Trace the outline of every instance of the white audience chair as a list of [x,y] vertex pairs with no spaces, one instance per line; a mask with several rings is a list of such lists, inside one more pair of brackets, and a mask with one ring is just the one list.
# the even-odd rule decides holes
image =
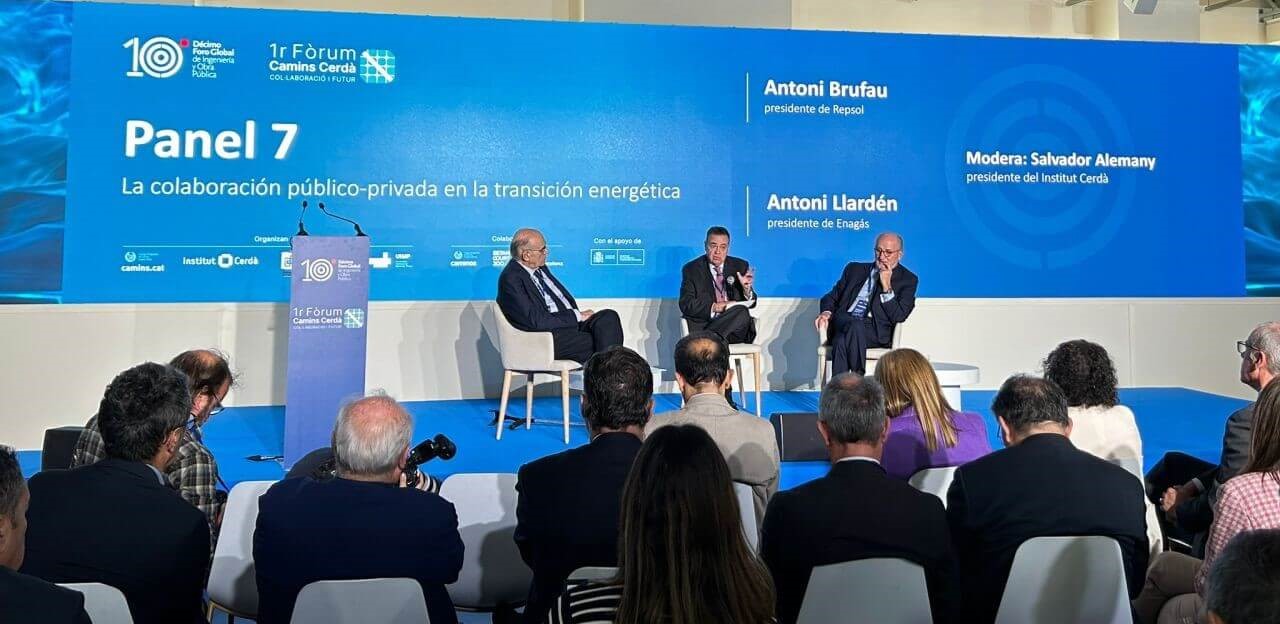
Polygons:
[[738,503],[744,536],[748,545],[753,553],[758,553],[759,533],[755,512],[754,494],[750,486],[743,483],[733,482],[734,493]]
[[1120,547],[1113,538],[1099,536],[1074,536],[1070,537],[1038,537],[1024,542],[1016,552],[996,618],[996,624],[1017,624],[1032,622],[1039,624],[1132,624],[1130,607]]
[[914,473],[909,479],[909,484],[917,490],[939,497],[945,509],[947,505],[947,494],[957,469],[954,465],[949,467],[927,468]]
[[304,586],[298,595],[291,619],[291,624],[429,624],[429,618],[422,589],[416,580],[405,578],[378,578],[372,579],[315,581]]
[[566,580],[567,583],[578,583],[601,582],[612,580],[618,575],[619,571],[617,567],[594,566],[587,566],[579,568],[572,572]]
[[[831,376],[828,364],[832,359],[833,349],[828,340],[826,328],[817,330],[818,346],[817,350],[818,360],[818,390],[822,389]],[[868,348],[866,355],[866,373],[871,374],[874,370],[875,363],[887,352],[901,347],[905,328],[907,321],[895,325],[890,348]]]
[[259,605],[253,554],[253,539],[259,507],[259,498],[276,482],[272,481],[249,481],[236,484],[231,490],[223,514],[223,522],[213,556],[207,588],[210,601],[210,620],[215,609],[228,614],[228,624],[233,623],[235,617],[255,619]]
[[[524,563],[513,538],[517,521],[516,515],[517,493],[515,488],[517,475],[508,473],[462,473],[447,477],[441,486],[440,495],[455,505],[464,551],[463,565],[457,582],[446,587],[456,607],[468,610],[490,611],[502,605],[513,606],[525,602],[533,575]],[[566,522],[571,522],[572,510],[567,510]]]
[[901,559],[887,558],[874,558],[813,567],[796,624],[857,624],[864,623],[887,624],[931,624],[932,618],[924,571],[919,565]]
[[84,594],[84,608],[89,617],[92,624],[132,624],[133,620],[125,597],[118,589],[101,583],[66,583],[61,586]]
[[[739,405],[746,405],[745,379],[743,373],[743,362],[749,359],[752,363],[754,379],[755,411],[756,416],[761,416],[761,405],[762,389],[761,385],[762,367],[762,346],[755,344],[729,344],[730,363],[734,366],[739,396]],[[687,319],[681,318],[683,337],[691,333]]]
[[505,426],[506,412],[513,378],[523,376],[525,380],[526,409],[525,428],[530,429],[532,422],[533,390],[536,373],[558,375],[561,381],[564,439],[565,444],[569,443],[570,411],[569,405],[570,393],[570,372],[581,369],[582,365],[574,360],[555,360],[553,338],[551,332],[527,332],[514,328],[495,302],[491,307],[498,332],[498,347],[504,368],[503,385],[497,424],[496,439],[500,440]]

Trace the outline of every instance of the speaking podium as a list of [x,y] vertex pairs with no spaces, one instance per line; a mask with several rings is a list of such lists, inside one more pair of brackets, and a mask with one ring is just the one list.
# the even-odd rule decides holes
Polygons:
[[284,449],[284,463],[287,468],[311,450],[329,445],[334,422],[343,401],[361,396],[365,389],[370,242],[368,236],[295,236],[292,243]]

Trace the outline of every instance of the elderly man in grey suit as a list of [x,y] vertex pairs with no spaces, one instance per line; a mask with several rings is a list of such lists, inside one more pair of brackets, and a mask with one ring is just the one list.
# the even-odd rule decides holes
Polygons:
[[738,411],[725,398],[726,390],[732,387],[733,375],[730,367],[728,346],[717,333],[699,330],[686,336],[677,343],[675,352],[676,378],[685,402],[685,408],[653,416],[646,428],[646,435],[663,426],[678,424],[694,424],[704,429],[715,441],[728,463],[733,480],[750,486],[753,490],[757,523],[761,521],[769,499],[778,489],[779,467],[780,458],[773,428],[767,421],[749,413]]

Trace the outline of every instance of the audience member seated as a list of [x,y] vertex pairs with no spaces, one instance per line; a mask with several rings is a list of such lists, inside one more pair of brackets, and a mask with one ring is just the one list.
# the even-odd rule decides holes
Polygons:
[[0,446],[0,621],[9,624],[90,624],[90,620],[84,609],[84,598],[82,594],[15,571],[23,564],[27,516],[30,497],[15,451],[7,446]]
[[955,410],[944,397],[938,379],[927,359],[914,349],[897,349],[887,353],[878,360],[875,367],[875,378],[884,389],[885,406],[890,419],[888,438],[884,447],[882,465],[889,476],[905,480],[921,469],[961,465],[991,452],[986,425],[979,414]]
[[174,367],[145,362],[118,375],[107,387],[96,416],[105,457],[96,463],[67,470],[46,471],[31,477],[25,562],[21,571],[55,583],[102,583],[119,589],[125,596],[135,624],[175,624],[204,622],[203,592],[210,555],[210,536],[206,516],[179,496],[163,473],[179,452],[192,406],[187,377]]
[[[221,483],[216,462],[210,450],[204,445],[202,428],[209,418],[223,410],[222,402],[236,381],[225,356],[213,350],[191,350],[178,355],[168,364],[186,374],[192,399],[190,420],[179,444],[177,455],[166,470],[166,475],[182,497],[205,513],[211,529],[211,542],[216,539],[226,501],[226,489],[218,490]],[[77,442],[71,467],[89,465],[105,457],[96,416],[89,419]]]
[[[1059,344],[1045,359],[1043,365],[1045,378],[1057,384],[1066,396],[1072,427],[1070,438],[1076,448],[1123,467],[1142,480],[1142,442],[1133,413],[1128,407],[1119,404],[1116,372],[1109,354],[1102,346],[1085,340],[1073,340]],[[1152,558],[1163,550],[1163,537],[1157,510],[1153,502],[1148,499],[1146,507],[1146,519],[1149,548]]]
[[1280,530],[1256,530],[1242,533],[1231,539],[1223,549],[1208,576],[1206,587],[1207,619],[1210,624],[1246,624],[1273,621],[1280,612]]
[[1068,439],[1072,430],[1064,394],[1053,382],[1021,374],[1004,381],[992,404],[1006,448],[959,467],[949,492],[947,511],[959,559],[964,599],[963,622],[977,624],[994,621],[1016,550],[1024,542],[1034,537],[1065,535],[1097,535],[1115,538],[1120,546],[1130,598],[1138,594],[1149,559],[1141,483],[1124,469],[1075,448]]
[[827,476],[774,496],[764,520],[761,554],[770,571],[777,590],[777,613],[780,623],[796,622],[807,587],[810,574],[814,566],[878,557],[901,558],[924,567],[934,623],[956,621],[960,606],[959,581],[945,512],[939,499],[889,477],[879,462],[889,435],[883,393],[877,381],[848,372],[837,376],[825,387],[820,398],[818,427],[833,466]]
[[731,391],[734,378],[730,366],[728,345],[717,333],[699,330],[683,338],[677,343],[675,351],[676,380],[685,402],[684,408],[654,416],[646,429],[646,436],[663,426],[677,424],[694,424],[706,430],[716,442],[728,464],[733,481],[752,486],[757,524],[762,520],[767,503],[778,488],[780,460],[775,433],[768,421],[749,413],[739,411],[725,399],[725,391]]
[[[1219,464],[1212,465],[1197,458],[1178,452],[1167,453],[1147,475],[1147,490],[1153,501],[1161,505],[1167,521],[1163,527],[1165,535],[1192,543],[1191,554],[1196,557],[1202,557],[1220,486],[1240,471],[1249,456],[1254,404],[1250,404],[1230,414],[1226,422]],[[1280,372],[1280,321],[1272,321],[1256,326],[1246,340],[1236,343],[1241,358],[1240,381],[1259,392]]]
[[1133,604],[1143,624],[1194,621],[1204,604],[1205,580],[1221,551],[1234,536],[1245,531],[1280,528],[1280,383],[1270,383],[1264,388],[1255,405],[1249,458],[1240,473],[1221,486],[1203,561],[1181,553],[1167,552],[1156,559],[1148,572],[1143,592]]
[[571,588],[559,597],[549,615],[550,624],[616,623],[621,624],[695,624],[712,623],[763,624],[774,621],[773,589],[766,569],[750,551],[742,533],[742,526],[728,466],[715,443],[702,428],[691,425],[675,425],[661,428],[647,438],[625,483],[620,521],[621,529],[617,576],[612,581]]
[[542,622],[572,571],[585,566],[616,566],[618,553],[618,517],[623,487],[641,443],[644,427],[651,417],[653,405],[652,373],[647,362],[633,350],[617,345],[590,357],[584,367],[584,388],[580,406],[591,439],[588,444],[531,462],[520,469],[518,479],[517,527],[513,536],[524,560],[534,574],[524,613],[526,622]]
[[299,591],[313,581],[379,578],[412,578],[421,584],[430,620],[434,624],[457,623],[456,615],[445,585],[456,581],[462,565],[463,549],[454,505],[433,493],[405,487],[403,470],[413,434],[413,418],[393,399],[379,393],[344,405],[337,418],[331,439],[338,475],[323,482],[310,477],[281,480],[261,496],[253,548],[260,602],[258,624],[289,624]]

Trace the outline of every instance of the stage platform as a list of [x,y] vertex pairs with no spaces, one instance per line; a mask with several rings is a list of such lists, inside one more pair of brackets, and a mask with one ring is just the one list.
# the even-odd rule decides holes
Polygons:
[[[457,444],[458,455],[450,461],[435,460],[424,465],[426,472],[441,478],[460,472],[516,472],[523,463],[568,448],[562,441],[559,396],[535,399],[534,414],[547,421],[530,429],[505,430],[502,441],[494,440],[494,428],[489,425],[499,401],[492,399],[411,402],[406,404],[416,419],[414,443],[443,432]],[[1151,467],[1167,450],[1180,450],[1214,463],[1218,461],[1225,419],[1247,401],[1181,388],[1130,388],[1120,390],[1121,402],[1134,410],[1143,440],[1145,468]],[[285,410],[279,406],[260,407],[230,407],[210,421],[205,429],[206,442],[218,460],[222,477],[229,487],[244,480],[275,480],[285,473],[279,461],[255,462],[245,459],[251,455],[277,455],[281,453]],[[763,414],[817,410],[818,392],[763,392]],[[990,404],[995,391],[963,391],[963,409],[978,412],[985,417],[993,449],[1002,448]],[[826,474],[827,462],[786,462],[782,465],[780,488],[787,489]],[[581,421],[577,396],[571,400],[572,422],[570,447],[587,442],[587,432]],[[678,409],[680,402],[678,394],[656,395],[656,412]],[[39,470],[39,451],[20,452],[24,471],[28,476]],[[524,418],[523,396],[511,402],[510,415]]]

